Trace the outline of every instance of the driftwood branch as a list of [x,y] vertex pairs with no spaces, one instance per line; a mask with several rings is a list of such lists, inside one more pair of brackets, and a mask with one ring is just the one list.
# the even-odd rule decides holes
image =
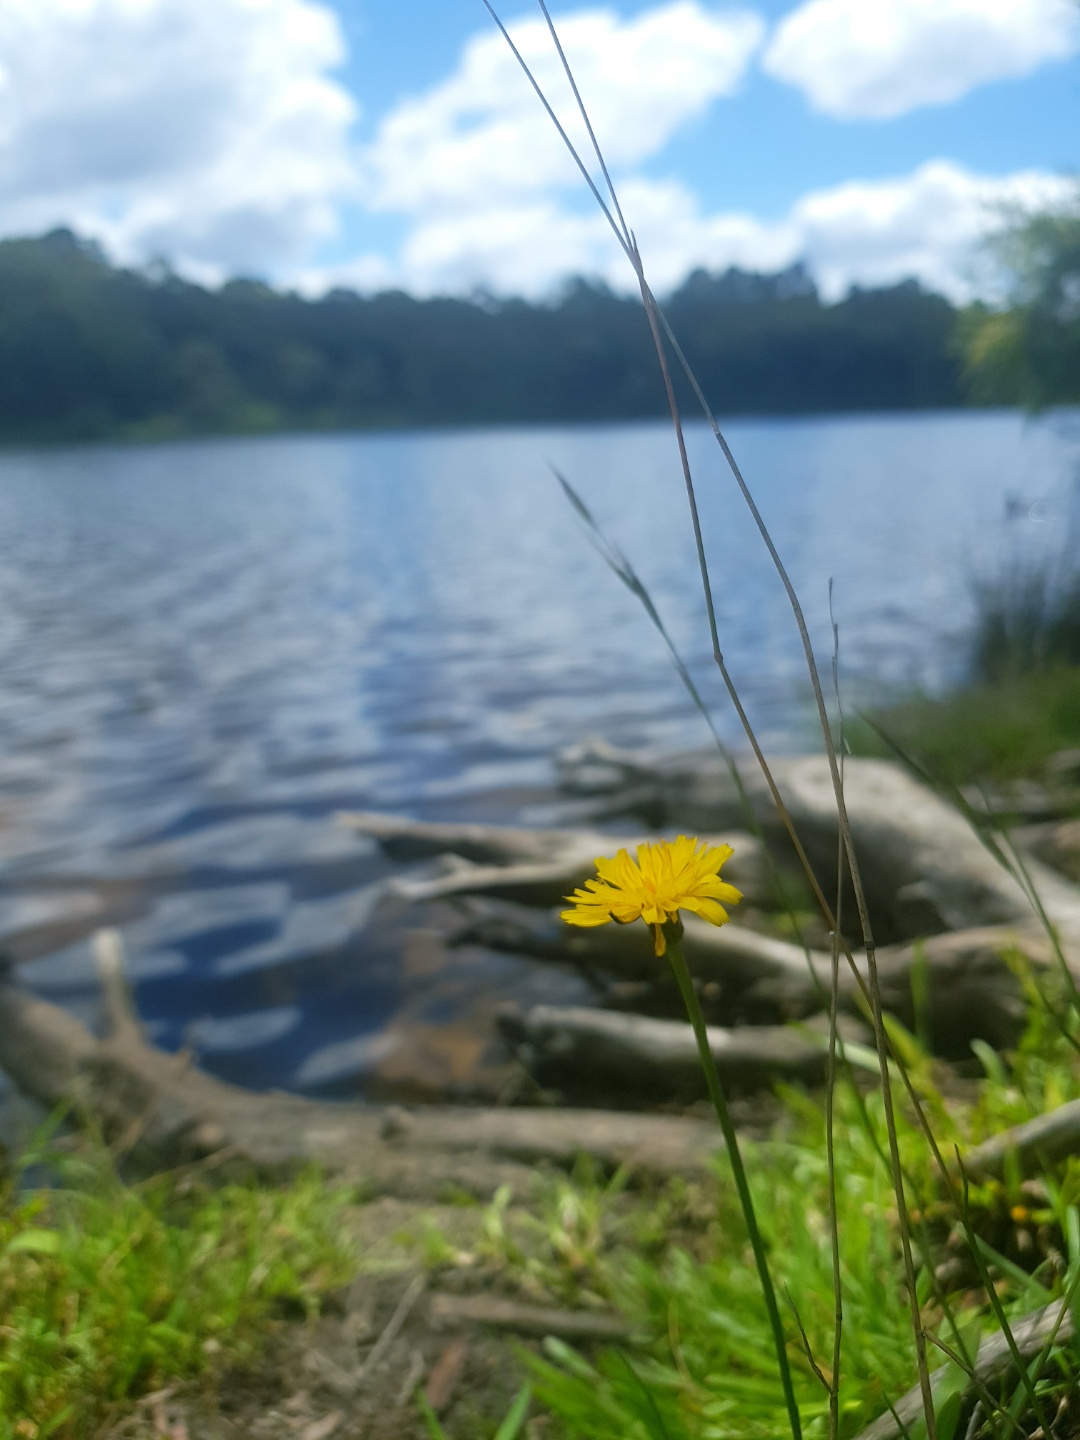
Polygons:
[[1020,1172],[1029,1174],[1039,1168],[1050,1167],[1070,1156],[1080,1153],[1080,1100],[1070,1102],[995,1136],[973,1149],[964,1156],[964,1168],[971,1176],[981,1178],[1002,1178],[1007,1161],[1012,1158]]
[[[422,878],[396,877],[388,883],[388,891],[411,901],[427,901],[461,895],[498,895],[532,905],[552,906],[595,873],[595,858],[623,847],[633,850],[645,837],[612,835],[590,830],[522,829],[506,826],[445,824],[414,821],[378,812],[341,812],[338,822],[377,841],[389,857],[402,860],[440,859],[443,873]],[[737,830],[705,837],[713,844],[730,843],[736,852],[725,868],[725,876],[755,902],[765,894],[761,844],[748,834]]]
[[[924,941],[884,947],[877,954],[884,1009],[913,1026],[916,967],[923,966],[927,999],[925,1018],[934,1050],[941,1055],[967,1058],[972,1038],[981,1038],[1000,1048],[1014,1043],[1023,1026],[1026,1010],[1020,985],[1002,956],[1017,950],[1040,969],[1052,962],[1046,938],[1015,927],[990,927],[933,936]],[[830,957],[751,930],[734,922],[717,929],[689,915],[685,924],[684,950],[695,978],[719,986],[721,1011],[734,1019],[776,1023],[807,1016],[823,1009],[830,984]],[[468,921],[450,937],[451,944],[469,943],[554,961],[568,962],[624,980],[652,980],[659,974],[649,935],[642,926],[611,926],[575,931],[550,915],[541,916],[525,908],[473,901]],[[861,993],[849,967],[840,970],[840,1005],[850,1013],[862,1013]],[[855,959],[865,977],[865,958],[856,953]]]
[[141,1030],[125,968],[125,956],[123,942],[119,931],[109,928],[95,931],[92,947],[102,991],[103,1009],[106,1028],[110,1035],[130,1035],[141,1037]]
[[[539,1083],[567,1092],[620,1097],[621,1102],[678,1098],[688,1102],[707,1094],[693,1031],[686,1023],[581,1007],[536,1006],[524,1013],[508,1009],[499,1016],[503,1037]],[[709,1045],[725,1088],[736,1093],[758,1090],[780,1079],[817,1084],[825,1075],[828,1034],[805,1026],[772,1027],[756,1026],[730,1030],[709,1026]]]
[[507,1298],[482,1294],[470,1295],[434,1294],[429,1302],[428,1320],[435,1329],[449,1329],[482,1326],[541,1337],[554,1336],[573,1341],[624,1341],[630,1336],[630,1327],[624,1317],[608,1312],[576,1311],[524,1304]]
[[184,1057],[167,1054],[148,1044],[138,1030],[125,1026],[99,1041],[68,1013],[9,983],[0,983],[0,1064],[22,1091],[49,1107],[69,1102],[112,1136],[137,1136],[138,1150],[150,1164],[170,1166],[222,1152],[262,1173],[282,1173],[313,1161],[330,1171],[363,1177],[378,1188],[395,1193],[429,1195],[449,1182],[475,1194],[489,1195],[500,1182],[524,1190],[531,1176],[525,1166],[544,1161],[567,1166],[585,1152],[612,1168],[624,1164],[651,1173],[699,1172],[721,1143],[710,1123],[677,1117],[639,1116],[590,1110],[435,1107],[414,1110],[314,1101],[282,1093],[257,1094],[215,1079]]
[[551,829],[537,829],[483,824],[423,822],[382,812],[338,812],[336,820],[348,828],[376,840],[389,858],[404,861],[414,861],[452,853],[476,865],[508,865],[516,863],[540,863],[554,859],[572,848],[578,838],[594,832]]
[[566,857],[556,862],[497,865],[476,865],[452,856],[440,857],[440,874],[426,878],[396,877],[387,882],[387,892],[407,901],[417,903],[468,895],[500,895],[527,905],[544,906],[556,905],[570,892],[596,872],[593,858],[583,854],[579,857]]
[[[1074,1336],[1074,1322],[1065,1302],[1061,1300],[1035,1312],[1012,1325],[1012,1330],[1018,1352],[1025,1362],[1035,1358],[1054,1334],[1058,1341],[1066,1342]],[[902,1440],[905,1426],[915,1428],[923,1412],[921,1390],[916,1386],[895,1404],[893,1413],[887,1413],[860,1434],[856,1440]],[[973,1369],[983,1385],[992,1386],[1013,1369],[1013,1358],[1004,1336],[998,1333],[981,1341]],[[934,1392],[939,1392],[951,1367],[943,1366],[930,1376]]]
[[[963,930],[994,925],[1032,926],[1032,909],[1022,888],[989,853],[960,812],[892,762],[849,758],[845,764],[845,800],[876,930],[883,941],[909,939],[946,930]],[[562,760],[563,784],[578,793],[602,794],[606,813],[614,813],[620,791],[627,796],[626,814],[640,813],[643,787],[653,824],[705,831],[732,829],[746,825],[743,800],[724,761],[713,750],[659,758],[594,746],[578,748]],[[778,758],[771,767],[792,818],[826,894],[835,886],[837,858],[835,797],[826,757]],[[1035,859],[1029,863],[1031,876],[1069,957],[1080,974],[1080,890]],[[754,818],[777,855],[787,854],[787,843],[761,772],[748,765],[740,775]]]
[[[592,930],[567,927],[556,916],[490,901],[468,901],[466,922],[448,938],[451,944],[472,944],[547,960],[572,963],[626,980],[652,980],[662,968],[657,965],[651,933],[642,925],[610,925]],[[803,1014],[820,1006],[804,950],[789,942],[756,932],[734,922],[718,928],[685,914],[684,952],[696,978],[717,983],[736,995],[767,979],[790,991],[792,1010]],[[814,957],[822,977],[829,976],[828,958],[820,954]]]
[[[924,1020],[936,1054],[965,1059],[973,1037],[1003,1048],[1015,1042],[1023,1023],[1025,1006],[1019,985],[1002,957],[1009,949],[1020,949],[1036,967],[1050,963],[1050,949],[1021,886],[992,857],[961,815],[894,764],[853,759],[846,770],[847,805],[880,938],[879,965],[884,1007],[908,1025]],[[550,906],[591,873],[594,855],[637,840],[584,830],[522,830],[511,827],[437,825],[368,813],[344,818],[400,858],[442,857],[445,872],[432,878],[401,877],[390,885],[412,900],[455,896],[473,905],[470,922],[453,938],[511,952],[568,962],[624,980],[651,981],[657,974],[643,928],[610,926],[593,932],[570,931],[553,917],[529,913],[533,906]],[[656,761],[604,747],[581,747],[563,762],[563,780],[580,794],[603,794],[604,804],[647,785],[664,826],[733,837],[737,851],[726,872],[752,898],[765,897],[763,854],[756,840],[731,835],[746,819],[744,803],[726,766],[712,751]],[[713,1011],[727,1023],[775,1023],[808,1016],[822,1008],[830,977],[830,958],[732,923],[720,930],[689,920],[686,947],[693,974],[721,992]],[[836,814],[831,779],[824,759],[807,757],[778,761],[776,771],[793,818],[827,891],[836,880]],[[1035,860],[1030,873],[1071,963],[1080,975],[1080,891]],[[756,771],[742,777],[754,820],[778,846],[784,845],[769,795]],[[863,1007],[858,983],[845,965],[841,972],[841,1007],[852,1013]],[[922,965],[927,999],[924,1015],[915,1017],[913,980]],[[530,907],[516,912],[500,903],[515,899]],[[475,898],[491,899],[486,910]]]

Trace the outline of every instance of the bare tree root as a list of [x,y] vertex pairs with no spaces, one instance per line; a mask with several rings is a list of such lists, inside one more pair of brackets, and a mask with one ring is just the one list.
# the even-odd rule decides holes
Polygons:
[[[1074,1333],[1074,1321],[1066,1303],[1063,1299],[1049,1305],[1014,1323],[1011,1328],[1018,1352],[1025,1363],[1034,1359],[1052,1337],[1061,1342],[1069,1341]],[[915,1427],[922,1415],[922,1399],[920,1389],[916,1386],[895,1403],[892,1409],[859,1434],[856,1440],[901,1440],[909,1427]],[[973,1369],[983,1386],[991,1388],[1014,1369],[1014,1360],[1004,1336],[1000,1332],[981,1341]],[[931,1383],[935,1392],[940,1389],[951,1367],[945,1366],[932,1373]]]
[[722,1142],[712,1124],[682,1117],[647,1116],[591,1110],[437,1107],[411,1109],[321,1102],[281,1093],[260,1094],[214,1079],[183,1055],[166,1054],[147,1043],[132,1017],[126,1016],[100,1041],[69,1014],[10,983],[0,983],[0,1064],[22,1091],[48,1107],[69,1104],[116,1145],[154,1168],[169,1168],[213,1155],[263,1174],[286,1173],[311,1162],[389,1193],[430,1196],[453,1186],[485,1197],[506,1182],[521,1194],[529,1184],[532,1166],[545,1162],[566,1166],[585,1153],[612,1169],[624,1164],[653,1175],[702,1172]]

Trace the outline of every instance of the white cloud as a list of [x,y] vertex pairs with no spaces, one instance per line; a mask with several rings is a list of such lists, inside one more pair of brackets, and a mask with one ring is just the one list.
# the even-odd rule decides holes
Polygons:
[[[693,0],[675,0],[622,21],[609,10],[576,11],[556,22],[657,291],[673,288],[694,267],[770,270],[806,259],[826,296],[836,298],[853,283],[888,284],[912,276],[959,299],[983,283],[975,273],[976,246],[1003,202],[1029,203],[1061,193],[1061,183],[1038,173],[986,178],[939,159],[896,179],[852,182],[804,195],[776,222],[737,212],[707,213],[686,184],[641,173],[680,129],[737,88],[762,40],[763,22],[751,9],[707,10]],[[382,121],[362,160],[367,205],[404,216],[408,227],[397,254],[384,264],[370,254],[342,266],[305,272],[301,284],[309,294],[329,284],[400,285],[420,293],[463,293],[480,286],[501,294],[544,296],[572,273],[601,277],[620,290],[634,287],[626,262],[503,38],[495,31],[472,38],[449,79],[397,105]],[[942,86],[975,83],[975,77],[1033,65],[1072,41],[1069,0],[812,0],[779,25],[768,53],[770,69],[799,67],[836,93],[847,82],[849,104],[893,106],[944,92]],[[511,34],[576,141],[581,139],[575,106],[542,19],[517,22]],[[958,80],[957,53],[968,67]]]
[[[419,219],[405,242],[399,259],[401,282],[423,293],[462,292],[481,285],[497,293],[542,297],[569,275],[599,276],[619,290],[635,289],[634,276],[600,212],[586,206],[571,209],[550,195]],[[641,245],[652,283],[659,292],[678,284],[693,265],[741,263],[759,269],[784,266],[792,259],[793,237],[782,227],[768,227],[745,215],[702,216],[696,198],[677,181],[651,181],[639,177],[619,186],[623,207]]]
[[0,16],[0,233],[26,235],[62,223],[99,238],[120,258],[132,260],[163,253],[187,271],[208,276],[274,266],[297,258],[316,240],[336,230],[338,202],[357,184],[347,135],[357,113],[353,98],[326,73],[344,58],[344,44],[334,13],[314,0],[1,0]]
[[[356,104],[331,73],[345,55],[340,29],[325,0],[0,0],[0,233],[32,233],[63,223],[100,238],[122,260],[165,254],[189,274],[214,279],[239,269],[292,277],[308,294],[338,283],[367,290],[398,284],[425,293],[486,288],[541,296],[571,273],[600,275],[619,288],[633,285],[624,260],[501,36],[489,32],[471,39],[449,79],[391,109],[362,153],[349,149]],[[640,173],[679,131],[737,88],[762,40],[764,24],[751,9],[707,9],[695,0],[671,0],[624,20],[605,8],[575,11],[557,21],[658,290],[674,287],[693,266],[774,269],[805,257],[830,297],[854,283],[887,283],[911,275],[959,297],[971,292],[973,244],[992,222],[994,204],[1054,198],[1064,186],[1045,174],[981,177],[942,160],[890,181],[856,181],[803,196],[776,222],[734,212],[707,213],[685,184]],[[932,0],[877,0],[850,11],[849,48],[884,34],[893,81],[879,63],[878,89],[893,97],[923,71],[913,36],[940,58],[946,51],[935,15],[964,20],[969,77],[995,50],[970,36],[1007,37],[1011,64],[1031,64],[1073,35],[1054,0]],[[395,255],[362,254],[331,268],[309,264],[319,241],[336,231],[343,199],[404,216],[406,234]],[[515,24],[514,37],[567,118],[575,113],[542,20]],[[847,0],[812,0],[781,23],[769,52],[773,70],[785,36],[846,12]],[[821,75],[845,68],[851,105],[865,73],[849,58]],[[876,17],[877,31],[855,23],[862,14]]]
[[998,177],[976,175],[948,161],[927,161],[906,178],[871,182],[855,181],[803,196],[792,209],[791,222],[799,238],[800,254],[806,258],[824,292],[835,297],[854,282],[868,285],[889,284],[909,276],[960,301],[985,290],[990,280],[979,263],[979,242],[998,225],[1005,207],[1031,207],[1063,201],[1072,191],[1069,181],[1045,172],[1029,171]]
[[[378,208],[409,212],[460,211],[580,181],[574,166],[502,36],[494,31],[474,37],[465,47],[456,72],[442,84],[397,106],[382,122],[367,156],[369,203]],[[693,0],[677,0],[624,20],[605,9],[577,11],[555,22],[609,164],[620,170],[660,152],[679,128],[702,115],[714,100],[735,90],[765,32],[761,18],[747,10],[708,11]],[[509,32],[577,143],[587,143],[546,24],[538,18],[511,25]]]
[[764,70],[776,78],[800,88],[818,111],[845,119],[888,119],[921,106],[951,102],[986,82],[1026,75],[1046,62],[1067,57],[1080,48],[1080,10],[1072,0],[808,0],[779,22],[762,60]]
[[[975,174],[947,161],[934,160],[899,178],[852,182],[805,194],[775,223],[735,212],[704,213],[695,196],[678,182],[632,179],[621,187],[624,210],[638,237],[651,282],[661,292],[678,284],[693,267],[775,270],[806,259],[826,298],[837,299],[853,284],[886,285],[911,277],[960,301],[985,290],[990,278],[979,270],[979,241],[997,222],[1004,205],[1034,206],[1061,200],[1072,192],[1069,181],[1035,170],[995,178]],[[469,211],[419,217],[393,267],[379,276],[422,293],[461,293],[481,284],[499,293],[543,296],[570,274],[599,275],[617,289],[632,290],[634,279],[602,216],[585,207],[571,209],[553,194],[519,198]],[[346,267],[307,277],[309,291],[354,278]]]

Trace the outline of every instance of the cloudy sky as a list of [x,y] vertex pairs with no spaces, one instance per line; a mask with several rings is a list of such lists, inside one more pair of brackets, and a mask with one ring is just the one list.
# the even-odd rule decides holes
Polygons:
[[[569,273],[595,274],[625,288],[631,278],[606,229],[481,0],[0,0],[0,234],[23,236],[67,223],[128,263],[164,256],[182,272],[212,283],[241,272],[314,293],[333,284],[443,292],[549,293]],[[657,289],[672,286],[694,266],[774,269],[805,257],[827,294],[913,275],[961,299],[988,282],[975,242],[1008,204],[1052,201],[1080,166],[1080,0],[631,0],[595,5],[556,0],[552,10]],[[511,0],[496,8],[577,135],[557,61],[538,10]]]

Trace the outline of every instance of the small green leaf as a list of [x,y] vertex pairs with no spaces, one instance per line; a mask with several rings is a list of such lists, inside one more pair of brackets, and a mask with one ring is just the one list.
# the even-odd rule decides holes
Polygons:
[[5,1254],[22,1253],[53,1255],[59,1253],[60,1245],[60,1237],[57,1231],[42,1229],[31,1229],[22,1232],[14,1237],[5,1248]]
[[983,1040],[979,1038],[970,1040],[970,1046],[983,1068],[987,1079],[996,1085],[1004,1086],[1008,1084],[1008,1076],[1001,1059],[997,1052]]
[[531,1398],[531,1387],[526,1383],[515,1398],[507,1414],[495,1435],[495,1440],[515,1440],[518,1435],[527,1416]]
[[431,1440],[448,1440],[446,1433],[422,1389],[417,1387],[414,1398]]

